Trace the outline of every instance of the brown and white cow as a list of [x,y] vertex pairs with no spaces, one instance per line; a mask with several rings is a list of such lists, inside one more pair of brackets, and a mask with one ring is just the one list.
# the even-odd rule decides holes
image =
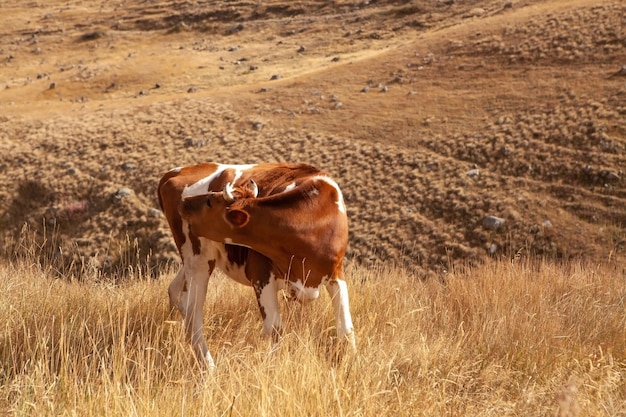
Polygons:
[[170,170],[162,177],[158,189],[160,205],[167,219],[182,260],[184,264],[168,288],[170,301],[183,315],[187,335],[198,358],[213,369],[214,363],[204,338],[202,313],[210,274],[216,267],[236,281],[254,288],[263,321],[263,335],[272,336],[280,333],[282,327],[277,294],[282,288],[296,299],[303,301],[317,299],[321,286],[325,286],[331,295],[339,339],[346,339],[354,349],[355,343],[347,287],[343,277],[342,263],[348,241],[348,228],[346,211],[342,194],[336,182],[316,168],[305,164],[269,163],[254,165],[226,165],[212,162]]

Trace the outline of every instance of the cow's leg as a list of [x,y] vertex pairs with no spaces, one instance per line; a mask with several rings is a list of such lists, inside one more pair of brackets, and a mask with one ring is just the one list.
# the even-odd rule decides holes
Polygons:
[[263,320],[263,326],[262,335],[266,337],[271,337],[275,338],[280,335],[282,328],[282,320],[281,320],[277,294],[278,289],[275,276],[272,270],[270,260],[257,252],[251,251],[246,266],[246,275],[252,283]]
[[356,350],[356,343],[353,329],[353,325],[349,305],[349,299],[347,285],[343,279],[331,279],[326,283],[326,287],[332,300],[338,338],[347,340],[351,346],[353,350]]
[[[214,262],[207,262],[206,258],[201,256],[185,260],[184,269],[184,287],[180,296],[179,309],[183,315],[187,339],[191,344],[198,359],[201,363],[205,363],[210,369],[214,369],[215,365],[203,335],[203,307],[205,302],[209,278],[214,266]],[[174,281],[179,279],[178,274]]]
[[181,298],[184,291],[186,291],[185,286],[185,274],[184,267],[181,267],[179,271],[168,287],[168,292],[170,303],[170,308],[172,309],[177,308],[181,313],[183,317],[186,316],[186,311],[183,310],[185,306],[181,302]]

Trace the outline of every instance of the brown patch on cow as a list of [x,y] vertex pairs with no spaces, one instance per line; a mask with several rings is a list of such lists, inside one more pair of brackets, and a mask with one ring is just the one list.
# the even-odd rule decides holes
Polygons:
[[225,184],[233,181],[235,173],[234,169],[226,169],[220,173],[217,177],[212,180],[208,188],[208,192],[221,192],[223,189]]
[[195,213],[199,211],[205,206],[206,206],[208,201],[208,196],[205,194],[196,196],[184,198],[181,202],[179,206],[179,212],[183,218],[188,218]]
[[257,171],[253,173],[244,173],[241,183],[248,184],[251,178],[259,185],[259,197],[263,197],[278,193],[282,193],[287,186],[304,178],[316,175],[323,175],[322,171],[315,167],[307,164],[298,163],[296,164],[285,164],[282,166],[278,166],[270,170],[262,171]]
[[195,255],[196,255],[200,254],[201,248],[201,244],[199,238],[194,234],[193,234],[191,230],[191,226],[189,224],[188,233],[189,231],[189,236],[192,246],[192,250]]
[[212,259],[208,261],[209,267],[209,274],[211,274],[215,268],[216,264],[216,260]]
[[291,190],[259,199],[254,202],[261,206],[269,207],[276,206],[287,206],[309,200],[319,195],[321,188],[324,187],[325,182],[321,182],[317,183],[316,181],[306,180]]
[[181,257],[182,259],[182,253],[181,249],[186,240],[185,234],[183,232],[183,223],[180,218],[181,217],[176,217],[171,220],[171,224],[170,228],[172,232],[173,236]]

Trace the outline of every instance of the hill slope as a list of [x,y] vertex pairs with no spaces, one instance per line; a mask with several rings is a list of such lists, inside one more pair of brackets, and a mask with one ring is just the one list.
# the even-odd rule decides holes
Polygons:
[[[47,228],[46,253],[66,267],[95,268],[108,272],[130,257],[150,255],[152,266],[177,258],[164,218],[158,214],[155,187],[161,173],[171,167],[209,160],[234,163],[269,161],[305,161],[333,173],[344,190],[351,220],[350,256],[361,262],[395,261],[423,271],[441,271],[458,261],[472,263],[489,256],[509,256],[527,252],[557,259],[576,257],[624,262],[626,195],[623,169],[626,165],[626,76],[618,71],[626,62],[626,7],[619,1],[483,1],[462,2],[386,1],[140,2],[104,5],[97,2],[29,4],[3,2],[0,35],[0,172],[0,217],[6,255],[21,251],[15,243],[26,224],[41,237]],[[504,219],[504,225],[493,231],[484,221],[489,215]],[[50,230],[60,233],[52,240]]]

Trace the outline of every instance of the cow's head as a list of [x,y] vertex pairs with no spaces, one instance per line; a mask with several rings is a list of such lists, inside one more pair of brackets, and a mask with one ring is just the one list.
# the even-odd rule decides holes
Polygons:
[[188,222],[194,234],[214,240],[221,241],[231,237],[228,232],[244,227],[250,221],[250,215],[246,209],[247,204],[258,195],[258,187],[254,181],[250,180],[250,183],[246,186],[233,187],[230,183],[226,184],[221,192],[210,192],[205,194],[183,198],[178,209],[182,218]]

